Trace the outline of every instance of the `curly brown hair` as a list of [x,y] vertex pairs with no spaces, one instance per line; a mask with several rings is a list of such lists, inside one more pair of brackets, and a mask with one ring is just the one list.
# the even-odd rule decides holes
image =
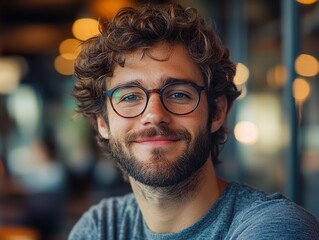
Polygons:
[[[209,106],[209,122],[213,119],[216,114],[216,99],[221,96],[226,96],[229,110],[233,102],[240,94],[233,82],[236,69],[235,65],[229,58],[229,50],[223,46],[213,27],[205,21],[197,12],[194,8],[184,8],[180,5],[176,4],[168,4],[164,5],[148,5],[136,9],[132,8],[125,8],[119,11],[112,21],[104,22],[100,24],[100,30],[101,34],[90,39],[83,43],[83,47],[75,63],[75,83],[73,94],[77,101],[77,112],[83,114],[97,131],[97,115],[107,117],[105,113],[106,108],[104,92],[105,88],[105,82],[107,78],[112,76],[116,63],[124,67],[125,61],[125,54],[129,53],[138,49],[142,49],[146,50],[159,43],[165,42],[171,45],[182,43],[186,48],[190,56],[199,67],[203,75],[207,89],[207,93]],[[216,132],[211,135],[212,149],[212,158],[214,163],[217,163],[220,148],[225,142],[227,138],[227,132],[224,125]],[[104,149],[108,149],[108,140],[102,138],[97,132],[99,145]]]

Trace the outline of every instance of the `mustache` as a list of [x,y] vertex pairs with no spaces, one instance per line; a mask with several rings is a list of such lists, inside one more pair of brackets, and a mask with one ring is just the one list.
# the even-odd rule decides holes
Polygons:
[[133,142],[137,140],[135,139],[141,138],[145,138],[159,136],[168,137],[176,139],[184,140],[189,141],[191,140],[191,135],[186,129],[176,130],[172,130],[165,126],[161,127],[155,128],[149,128],[138,132],[128,133],[126,136],[126,141],[129,142]]

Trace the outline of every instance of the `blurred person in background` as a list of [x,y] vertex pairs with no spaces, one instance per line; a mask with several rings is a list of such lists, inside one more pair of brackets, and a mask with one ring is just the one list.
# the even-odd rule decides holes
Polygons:
[[23,191],[22,200],[23,209],[20,214],[21,220],[16,223],[37,230],[41,239],[45,240],[52,239],[59,233],[62,227],[61,224],[63,217],[63,208],[65,181],[65,175],[63,167],[57,156],[56,144],[52,136],[49,135],[34,139],[27,147],[13,152],[9,156],[9,169],[11,170],[13,177],[17,182]]
[[28,175],[23,177],[23,182],[29,193],[26,198],[25,210],[26,214],[24,222],[28,226],[38,230],[40,234],[40,239],[46,240],[53,239],[62,229],[61,223],[63,218],[63,212],[64,210],[63,205],[64,197],[65,175],[62,164],[57,157],[57,151],[55,142],[51,136],[44,136],[44,137],[36,141],[31,145],[30,150],[32,154],[31,164],[34,164],[33,168]]
[[232,103],[240,93],[234,85],[235,65],[230,59],[228,49],[224,47],[212,27],[199,16],[195,9],[172,4],[157,6],[145,6],[137,9],[129,8],[122,9],[111,22],[107,22],[101,25],[101,34],[85,42],[75,65],[76,81],[74,91],[78,106],[77,111],[87,117],[98,133],[98,140],[103,152],[111,154],[124,177],[131,185],[133,193],[120,197],[105,199],[85,213],[74,227],[69,236],[69,240],[90,239],[279,239],[319,239],[319,223],[312,215],[279,193],[269,195],[263,192],[243,184],[225,181],[216,175],[214,167],[218,162],[220,148],[227,139],[225,120]]

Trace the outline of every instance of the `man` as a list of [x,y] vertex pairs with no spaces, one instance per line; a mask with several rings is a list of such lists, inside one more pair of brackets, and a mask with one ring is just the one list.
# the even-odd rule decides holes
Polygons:
[[218,163],[219,146],[225,142],[226,133],[223,125],[228,111],[233,102],[239,94],[233,82],[236,66],[230,61],[228,50],[223,46],[211,27],[200,18],[194,9],[183,9],[180,5],[148,6],[137,9],[126,8],[120,11],[112,22],[102,25],[101,34],[85,43],[75,65],[76,81],[74,91],[78,104],[78,112],[84,114],[97,130],[99,143],[105,153],[110,152],[125,178],[131,185],[133,193],[125,196],[106,199],[83,215],[70,234],[69,239],[219,239],[319,239],[319,225],[316,219],[305,211],[279,194],[269,195],[237,183],[228,183],[215,175],[214,164]]

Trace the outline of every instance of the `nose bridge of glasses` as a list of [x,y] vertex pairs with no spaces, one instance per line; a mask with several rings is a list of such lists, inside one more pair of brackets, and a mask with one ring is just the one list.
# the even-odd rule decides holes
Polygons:
[[150,94],[155,93],[159,94],[160,96],[161,94],[161,89],[150,89],[146,91],[146,92],[149,98]]
[[147,96],[147,103],[150,99],[151,94],[154,94],[155,93],[159,95],[161,102],[162,100],[162,95],[161,97],[162,93],[162,90],[160,89],[149,89],[145,91],[145,92]]
[[[151,94],[155,94],[154,93],[159,95],[158,98],[159,96],[158,100],[160,103],[162,107],[167,108],[164,105],[162,98],[162,89],[149,89],[145,91],[147,96],[147,100],[145,108],[147,108],[148,107],[151,95]],[[153,99],[152,104],[154,104],[154,100]],[[154,108],[154,107],[155,106],[151,107]],[[156,100],[155,101],[156,103]]]
[[158,94],[161,101],[162,101],[161,96],[161,89],[149,89],[145,91],[147,96],[147,102],[149,102],[151,95],[152,94],[156,93],[157,94]]

